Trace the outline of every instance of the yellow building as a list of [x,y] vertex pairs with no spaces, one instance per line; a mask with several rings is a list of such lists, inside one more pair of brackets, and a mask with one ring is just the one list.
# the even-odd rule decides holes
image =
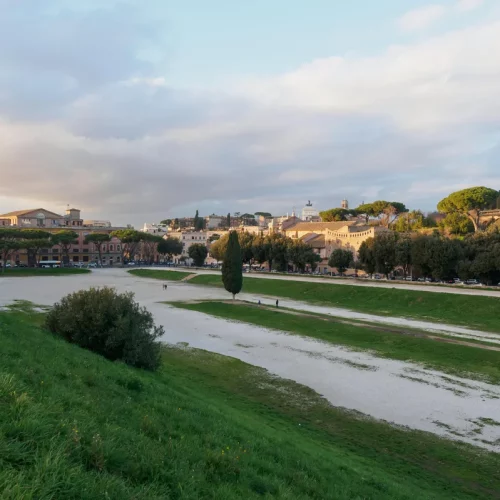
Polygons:
[[361,223],[358,221],[342,221],[338,222],[299,222],[281,231],[284,235],[293,239],[299,239],[312,246],[322,259],[320,266],[320,270],[324,272],[332,270],[328,267],[328,260],[333,250],[340,248],[352,251],[356,261],[357,254],[362,243],[368,239],[375,237],[376,233],[388,231],[387,229],[379,226],[372,226]]

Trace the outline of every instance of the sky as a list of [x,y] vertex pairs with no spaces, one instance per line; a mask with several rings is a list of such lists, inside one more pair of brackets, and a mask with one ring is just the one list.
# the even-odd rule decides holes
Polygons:
[[111,220],[115,225],[152,223],[167,218],[200,214],[266,211],[278,215],[301,209],[309,199],[318,209],[336,208],[345,197],[352,206],[378,199],[404,202],[408,207],[432,212],[439,200],[454,190],[482,184],[500,190],[500,2],[496,0],[350,0],[254,0],[250,2],[191,0],[0,0],[0,212],[41,207],[61,213],[69,205],[81,209],[83,218]]

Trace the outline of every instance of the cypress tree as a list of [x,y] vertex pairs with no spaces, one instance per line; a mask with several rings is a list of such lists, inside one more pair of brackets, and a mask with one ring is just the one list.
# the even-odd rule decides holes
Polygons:
[[225,289],[232,294],[234,299],[236,294],[237,294],[241,291],[243,282],[241,249],[239,242],[238,235],[235,231],[229,232],[229,238],[222,266],[222,279]]

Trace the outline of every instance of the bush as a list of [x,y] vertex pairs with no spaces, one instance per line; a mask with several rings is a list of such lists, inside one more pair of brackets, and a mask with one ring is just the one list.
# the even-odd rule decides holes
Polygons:
[[60,303],[56,303],[48,315],[46,325],[51,332],[64,338],[68,341],[99,354],[111,360],[121,360],[132,366],[156,371],[160,364],[160,343],[156,340],[165,333],[162,326],[155,326],[152,314],[133,300],[133,293],[118,294],[114,289],[105,287],[100,289],[92,288],[86,291],[80,291],[69,295],[63,298]]

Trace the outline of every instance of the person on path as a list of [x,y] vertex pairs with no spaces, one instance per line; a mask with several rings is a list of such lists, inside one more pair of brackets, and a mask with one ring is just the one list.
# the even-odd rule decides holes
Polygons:
[[258,305],[261,305],[261,301],[259,299],[258,301]]
[[276,306],[278,309],[279,305],[279,301],[280,300],[276,299]]

